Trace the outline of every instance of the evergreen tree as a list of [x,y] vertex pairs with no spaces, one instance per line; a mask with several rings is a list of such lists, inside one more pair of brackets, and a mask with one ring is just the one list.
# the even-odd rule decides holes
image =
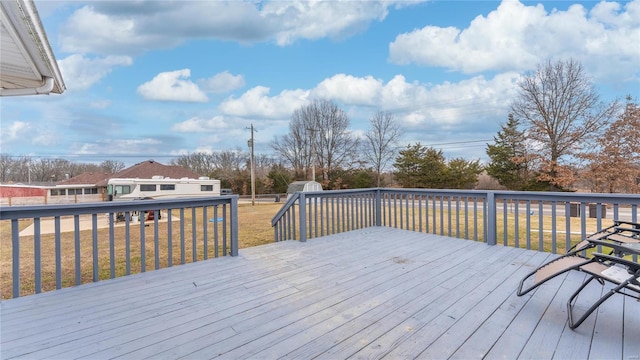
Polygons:
[[277,164],[272,167],[267,176],[271,185],[271,191],[274,193],[286,193],[288,188],[289,183],[291,182],[291,178],[290,173],[283,165]]
[[446,175],[447,167],[445,159],[442,152],[429,147],[422,146],[419,142],[413,145],[408,145],[406,149],[400,151],[398,156],[394,164],[396,171],[394,175],[399,184],[406,188],[443,188],[447,187]]
[[519,130],[520,122],[511,114],[509,114],[507,123],[502,125],[501,129],[495,137],[493,146],[488,144],[486,152],[491,161],[486,168],[487,173],[498,180],[500,184],[511,190],[525,190],[529,181],[529,166],[530,158],[527,153],[526,146],[527,146],[524,132]]
[[448,162],[446,170],[446,187],[453,189],[473,189],[478,181],[478,175],[483,171],[483,167],[480,164],[479,160],[472,161],[468,161],[462,158],[456,158]]

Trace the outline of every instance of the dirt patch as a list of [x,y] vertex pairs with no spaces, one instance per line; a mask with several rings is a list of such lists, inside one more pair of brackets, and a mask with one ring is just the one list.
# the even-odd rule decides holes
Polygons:
[[401,257],[393,257],[392,260],[394,263],[401,264],[409,263],[410,261],[411,260]]

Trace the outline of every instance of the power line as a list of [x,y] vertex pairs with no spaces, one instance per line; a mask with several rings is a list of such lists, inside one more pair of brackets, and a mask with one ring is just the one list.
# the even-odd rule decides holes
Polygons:
[[465,141],[451,142],[443,143],[439,143],[428,145],[431,146],[452,145],[455,144],[466,144],[470,143],[487,142],[491,142],[494,140],[492,139],[490,140],[481,140]]

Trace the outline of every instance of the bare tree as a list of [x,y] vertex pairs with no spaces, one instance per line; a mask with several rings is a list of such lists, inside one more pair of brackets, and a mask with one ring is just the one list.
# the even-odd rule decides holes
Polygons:
[[110,160],[105,160],[99,165],[102,171],[110,173],[116,173],[124,169],[126,167],[125,166],[124,162],[120,161]]
[[6,154],[2,156],[2,165],[0,165],[3,169],[1,170],[3,174],[2,182],[10,182],[8,181],[28,183],[31,179],[31,167],[32,161],[31,157],[27,156],[14,157],[10,155]]
[[332,175],[335,170],[350,164],[350,160],[355,156],[359,141],[348,132],[349,122],[348,116],[333,101],[321,100],[302,107],[294,111],[289,127],[289,133],[275,138],[271,145],[278,155],[292,165],[298,179],[302,173],[306,173],[313,167],[321,168],[323,179],[327,182],[332,181]]
[[181,166],[182,167],[190,170],[198,174],[205,175],[209,175],[215,171],[216,167],[216,156],[212,153],[197,152],[195,153],[191,153],[186,155],[182,155],[177,158],[170,161],[171,165]]
[[266,154],[255,154],[255,163],[256,179],[266,179],[272,167],[276,165],[277,163],[273,157]]
[[402,131],[397,123],[393,114],[387,112],[379,111],[370,118],[370,123],[371,127],[365,135],[366,139],[363,144],[363,154],[370,164],[372,164],[377,176],[377,186],[381,187],[381,173],[390,161],[394,159],[397,151],[398,142],[402,135]]
[[519,95],[511,106],[511,113],[521,121],[529,138],[539,145],[539,154],[542,158],[542,170],[540,180],[561,188],[568,186],[571,182],[571,167],[564,162],[581,151],[581,146],[598,135],[614,116],[617,108],[617,101],[607,106],[600,102],[599,97],[582,67],[577,61],[571,60],[554,62],[550,60],[539,66],[536,71],[526,74],[519,84]]
[[341,109],[332,101],[323,100],[321,101],[316,101],[304,108],[306,115],[306,120],[309,125],[308,129],[310,133],[312,141],[311,148],[312,156],[314,161],[312,166],[316,164],[322,170],[324,182],[332,182],[333,176],[334,171],[350,164],[356,155],[359,142],[348,130],[349,124],[349,119],[346,113]]
[[14,162],[11,156],[7,154],[0,154],[0,183],[4,183],[11,180],[11,176],[13,171]]
[[247,165],[249,161],[249,154],[239,149],[234,150],[226,150],[218,152],[213,153],[217,171],[226,172],[231,172],[238,171],[244,169]]
[[56,182],[61,180],[61,173],[53,160],[42,158],[38,160],[31,163],[31,177],[33,181],[40,182]]
[[304,108],[299,108],[294,111],[289,126],[289,133],[275,137],[271,145],[275,152],[285,161],[290,164],[294,171],[296,179],[306,179],[305,172],[309,168],[311,163],[310,138],[310,134],[306,120]]

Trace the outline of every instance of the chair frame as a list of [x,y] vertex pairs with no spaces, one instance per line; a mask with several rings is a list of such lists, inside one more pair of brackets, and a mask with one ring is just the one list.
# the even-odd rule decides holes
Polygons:
[[[581,325],[604,301],[617,293],[640,300],[640,263],[623,258],[629,255],[636,257],[640,255],[640,224],[624,221],[615,220],[613,225],[597,232],[589,236],[569,249],[567,253],[544,264],[528,274],[520,281],[517,291],[518,296],[524,295],[550,280],[571,270],[577,270],[590,275],[572,295],[567,302],[569,328],[574,329]],[[574,320],[574,307],[578,296],[585,287],[594,279],[603,285],[607,282],[616,285],[599,299],[584,313],[576,320]],[[625,281],[610,277],[602,273],[613,266],[624,267],[629,274]],[[612,249],[609,254],[594,252],[587,256],[586,251],[597,247],[599,252],[603,246]],[[525,284],[533,276],[544,276],[541,280],[535,279],[533,285],[525,288]],[[633,295],[627,291],[637,292]]]
[[[595,263],[601,264],[608,269],[613,266],[623,265],[626,269],[630,276],[623,281],[619,281],[603,275],[602,272],[592,271],[585,267],[581,267],[581,271],[585,272],[591,275],[572,295],[567,302],[568,318],[569,328],[574,329],[581,325],[589,316],[595,310],[606,300],[616,293],[636,299],[640,301],[640,263],[630,261],[620,257],[598,253],[593,253]],[[575,300],[583,289],[594,279],[601,283],[608,282],[617,285],[611,289],[599,299],[587,310],[578,319],[574,321],[574,312]],[[636,291],[636,295],[627,292],[627,290]]]

